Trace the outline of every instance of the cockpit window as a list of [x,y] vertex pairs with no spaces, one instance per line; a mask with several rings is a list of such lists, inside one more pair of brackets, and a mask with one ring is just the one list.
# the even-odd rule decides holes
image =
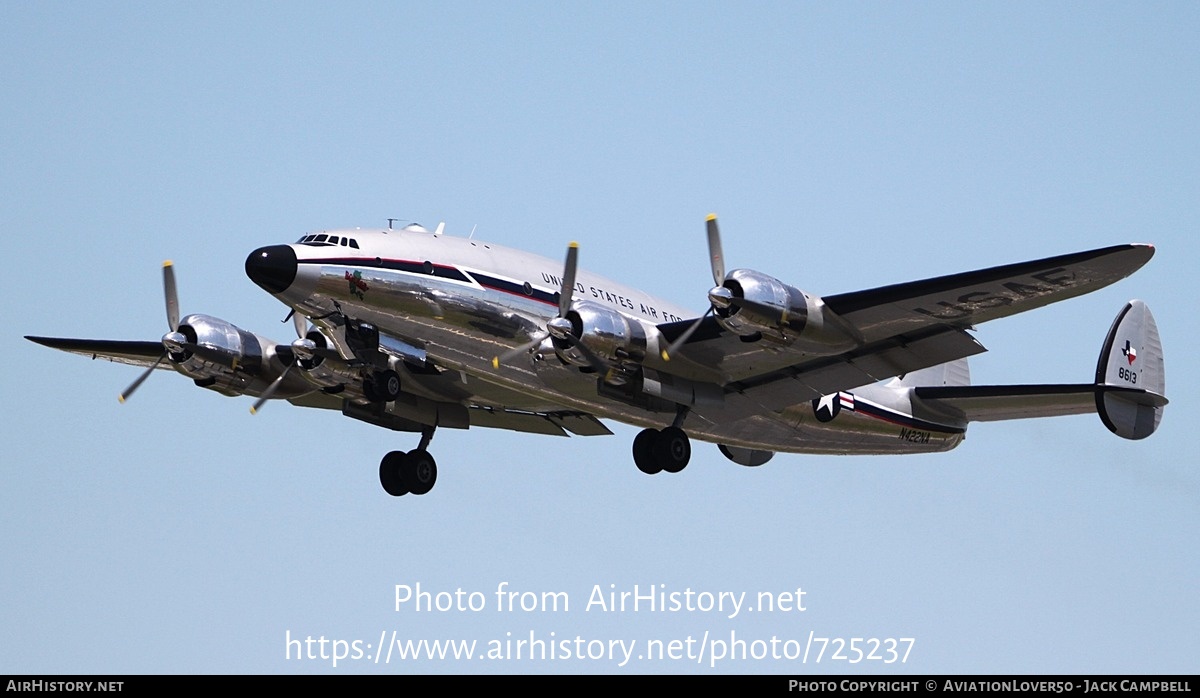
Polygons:
[[314,246],[337,246],[350,247],[354,249],[360,249],[356,240],[348,237],[342,236],[323,234],[309,234],[299,239],[296,243]]

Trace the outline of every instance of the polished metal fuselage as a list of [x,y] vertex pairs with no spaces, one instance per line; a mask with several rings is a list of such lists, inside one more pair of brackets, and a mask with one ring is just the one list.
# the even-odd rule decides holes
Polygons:
[[[458,373],[456,389],[471,404],[537,411],[574,410],[645,427],[662,427],[672,423],[676,412],[620,399],[601,389],[602,376],[559,360],[547,342],[527,354],[494,367],[491,359],[544,333],[548,321],[558,315],[557,298],[563,271],[563,262],[479,241],[410,230],[326,230],[329,235],[354,239],[358,247],[292,244],[298,261],[295,281],[276,297],[322,326],[346,359],[352,355],[329,318],[348,317],[375,325],[381,333],[423,352],[435,366]],[[945,451],[962,441],[966,424],[952,419],[913,418],[910,387],[874,383],[817,403],[805,399],[781,411],[762,408],[748,396],[710,384],[717,397],[692,404],[683,425],[692,438],[744,448],[790,452],[863,454]],[[698,316],[677,305],[580,269],[572,300],[616,311],[640,325],[645,337],[645,355],[636,358],[637,367],[650,375],[669,377],[687,373],[692,381],[705,378],[703,367],[669,364],[659,356],[668,343],[656,326]],[[711,367],[707,375],[719,382],[719,367]]]

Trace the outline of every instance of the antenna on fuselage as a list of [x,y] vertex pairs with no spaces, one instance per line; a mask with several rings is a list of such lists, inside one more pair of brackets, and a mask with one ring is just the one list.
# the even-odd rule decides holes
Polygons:
[[403,220],[404,219],[394,218],[389,218],[387,219],[388,223],[388,228],[389,230],[393,229],[393,224],[394,222],[399,220]]
[[440,236],[444,232],[445,226],[445,221],[441,221],[434,232],[434,236]]
[[472,228],[471,232],[468,239],[472,239],[477,227],[476,223]]

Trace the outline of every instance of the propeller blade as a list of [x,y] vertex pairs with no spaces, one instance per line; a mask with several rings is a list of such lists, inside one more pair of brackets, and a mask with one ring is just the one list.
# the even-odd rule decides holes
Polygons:
[[715,286],[721,286],[725,278],[725,267],[716,213],[707,215],[706,223],[708,247],[714,282]]
[[294,364],[294,363],[285,368],[285,369],[277,379],[270,384],[267,389],[263,392],[250,409],[251,415],[256,414],[260,409],[273,395],[284,380]]
[[304,315],[297,313],[293,310],[292,318],[298,339],[305,339],[307,332],[307,319]]
[[565,262],[559,301],[559,317],[565,317],[570,308],[573,292],[575,288],[575,281],[579,246],[577,242],[572,241],[568,246],[567,254]]
[[680,335],[669,347],[661,352],[662,359],[669,362],[671,355],[675,354],[686,343],[707,317],[713,313],[715,309],[710,305],[709,309]]
[[155,362],[144,372],[123,392],[119,396],[119,402],[123,403],[131,396],[167,356],[168,352],[164,351]]
[[169,259],[163,262],[163,274],[164,294],[166,306],[166,311],[169,329],[174,333],[178,330],[180,320],[178,300],[175,277],[173,269],[173,264]]
[[527,352],[543,341],[548,335],[548,333],[542,332],[535,334],[532,340],[493,358],[492,363],[493,368],[499,368],[501,363],[506,363],[523,353]]

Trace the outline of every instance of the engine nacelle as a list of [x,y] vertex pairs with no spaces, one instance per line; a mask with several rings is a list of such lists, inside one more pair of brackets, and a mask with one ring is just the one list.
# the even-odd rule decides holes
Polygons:
[[752,270],[740,269],[728,273],[722,286],[710,292],[709,297],[714,307],[717,321],[726,329],[740,336],[749,338],[759,334],[766,339],[790,346],[797,345],[801,350],[822,353],[838,353],[854,348],[857,343],[847,326],[827,308],[819,297],[811,296],[772,277]]
[[[164,343],[168,348],[168,357],[176,370],[194,379],[198,385],[231,396],[262,392],[293,359],[291,352],[277,352],[274,342],[243,330],[222,319],[194,313],[183,318],[176,332],[164,336]],[[277,359],[278,366],[273,365],[271,358]]]
[[[615,363],[628,361],[639,362],[645,357],[647,344],[645,328],[635,320],[616,311],[594,303],[585,301],[575,303],[566,316],[571,325],[570,333],[593,353],[603,359]],[[580,366],[590,366],[588,359],[579,349],[564,339],[553,337],[556,353],[566,362]]]

